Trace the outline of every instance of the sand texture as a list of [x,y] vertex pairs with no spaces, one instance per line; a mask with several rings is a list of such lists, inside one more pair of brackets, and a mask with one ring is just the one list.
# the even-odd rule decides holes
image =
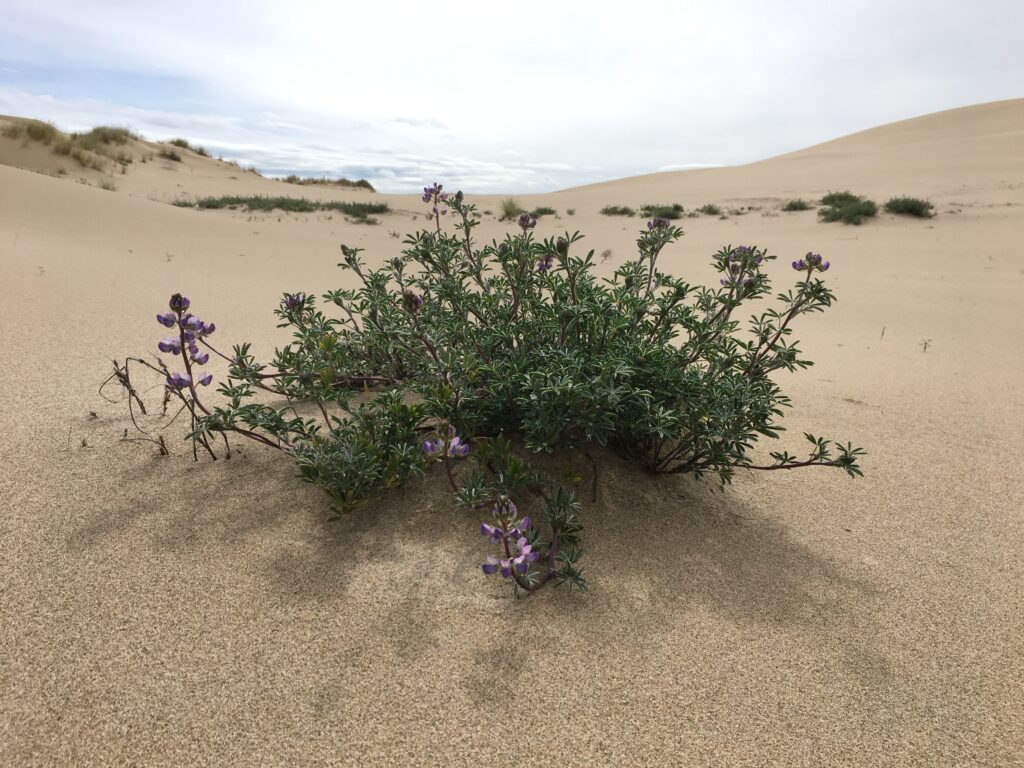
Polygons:
[[[794,402],[785,443],[798,448],[805,428],[867,448],[862,481],[826,469],[740,475],[730,490],[682,478],[652,479],[610,454],[597,453],[597,495],[590,498],[590,463],[579,459],[589,594],[549,590],[519,602],[478,567],[487,550],[472,517],[455,511],[438,474],[383,496],[339,523],[329,523],[322,493],[300,482],[288,458],[252,445],[228,461],[198,461],[176,437],[170,458],[118,440],[130,425],[124,405],[106,403],[97,392],[114,356],[153,354],[161,329],[153,319],[175,289],[189,295],[199,316],[216,322],[222,346],[247,340],[266,359],[284,339],[271,313],[282,292],[343,287],[338,243],[362,246],[373,264],[395,255],[424,208],[418,197],[291,187],[203,158],[133,164],[112,192],[96,187],[103,174],[71,170],[58,179],[50,154],[0,140],[0,652],[0,765],[1020,766],[1024,755],[1024,105],[1019,99],[952,111],[883,127],[749,166],[646,176],[520,199],[557,208],[561,219],[542,219],[538,234],[580,229],[607,274],[631,255],[640,220],[600,216],[602,205],[680,202],[688,209],[711,201],[746,214],[681,220],[687,236],[664,256],[665,267],[694,280],[712,280],[707,257],[725,243],[765,245],[781,258],[769,267],[778,287],[793,279],[788,263],[811,249],[827,256],[839,302],[830,313],[803,318],[797,332],[814,367],[783,381]],[[255,193],[352,200],[385,199],[396,209],[377,226],[357,226],[335,215],[200,211],[167,204],[183,196]],[[814,212],[782,213],[783,202],[845,189],[884,201],[895,194],[928,197],[939,211],[931,221],[881,215],[862,227],[818,223]],[[510,230],[491,214],[479,230],[488,239]],[[479,208],[498,212],[499,197],[484,197]]]

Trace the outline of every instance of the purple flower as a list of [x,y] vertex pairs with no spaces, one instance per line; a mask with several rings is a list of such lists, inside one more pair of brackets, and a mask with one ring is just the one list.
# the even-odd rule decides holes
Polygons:
[[439,199],[443,201],[447,199],[447,193],[442,193],[443,185],[435,182],[432,186],[424,187],[424,193],[422,199],[423,203],[430,203],[433,199],[435,202]]
[[170,328],[174,326],[176,322],[176,315],[172,312],[168,312],[163,314],[157,314],[156,318],[158,322],[168,328]]
[[161,352],[169,352],[175,355],[181,354],[181,343],[179,338],[165,338],[158,343],[158,347]]
[[536,264],[536,269],[541,272],[546,272],[553,268],[554,262],[554,254],[549,252],[541,259]]
[[406,310],[411,314],[415,314],[422,306],[424,302],[422,297],[409,290],[403,291],[403,304]]
[[438,455],[443,449],[443,445],[440,441],[426,440],[422,445],[424,452],[432,456]]
[[285,294],[282,304],[283,308],[288,311],[295,310],[304,306],[306,298],[306,294],[301,292],[294,294]]
[[511,519],[517,516],[518,510],[513,501],[508,496],[501,496],[491,510],[495,517]]
[[509,578],[512,574],[512,563],[511,559],[500,559],[495,556],[490,554],[482,565],[482,569],[484,573],[489,575],[494,573],[500,571],[503,578]]
[[451,438],[448,444],[448,450],[447,452],[449,457],[464,457],[468,454],[470,449],[469,445],[465,443],[456,435]]
[[212,382],[213,378],[212,374],[207,373],[198,380],[198,383],[203,386],[208,386]]
[[168,377],[166,385],[169,389],[178,390],[188,387],[191,383],[191,379],[188,375],[175,372]]
[[822,272],[827,271],[830,267],[830,262],[826,261],[825,261],[819,266],[819,270]]
[[647,229],[652,230],[656,229],[667,228],[670,224],[669,220],[662,217],[656,217],[647,222]]
[[482,535],[487,536],[492,544],[498,543],[505,535],[503,531],[500,527],[495,526],[482,522],[480,525],[480,531]]
[[792,262],[792,268],[797,271],[804,271],[807,267],[806,263],[802,260],[796,260]]
[[513,563],[518,571],[524,575],[529,569],[529,564],[536,561],[539,557],[539,553],[534,551],[532,546],[524,535],[517,540],[517,546],[519,554],[513,559]]
[[191,352],[192,360],[196,363],[200,365],[204,365],[208,362],[209,358],[209,354],[205,352],[200,352],[198,350]]
[[519,226],[523,229],[524,233],[528,230],[536,227],[537,219],[532,217],[528,213],[524,213],[519,216],[518,222]]
[[213,333],[216,329],[215,323],[209,323],[205,324],[201,335],[207,336]]
[[179,293],[176,293],[171,296],[169,303],[169,308],[176,313],[181,313],[188,309],[190,305],[190,300]]

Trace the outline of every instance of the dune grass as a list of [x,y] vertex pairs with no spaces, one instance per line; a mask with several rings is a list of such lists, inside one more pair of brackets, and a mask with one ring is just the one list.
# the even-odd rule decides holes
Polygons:
[[614,206],[610,205],[603,207],[600,211],[600,213],[607,216],[635,216],[637,212],[633,208],[626,206]]
[[376,219],[371,219],[371,214],[382,214],[390,212],[390,206],[385,202],[368,203],[364,202],[320,201],[282,196],[275,197],[263,196],[223,196],[200,198],[193,203],[186,201],[177,201],[173,204],[183,207],[195,206],[201,209],[220,209],[227,208],[251,211],[263,211],[280,210],[288,212],[309,212],[329,210],[341,212],[359,223],[378,223]]
[[643,216],[647,217],[669,219],[678,219],[682,217],[684,213],[684,208],[681,204],[676,203],[672,204],[647,204],[641,207],[641,212]]
[[889,213],[907,215],[923,218],[930,218],[935,215],[934,207],[930,201],[909,197],[895,197],[884,203],[884,210]]
[[865,218],[871,218],[877,216],[877,204],[873,201],[847,191],[842,192],[830,192],[821,199],[823,207],[819,209],[818,215],[821,220],[826,223],[838,221],[858,226],[862,224]]
[[282,179],[285,183],[295,184],[304,186],[313,185],[334,186],[365,189],[371,192],[377,191],[367,179],[352,180],[342,177],[338,178],[320,177],[312,177],[306,178],[292,174]]
[[708,203],[697,209],[698,212],[706,215],[717,216],[722,215],[722,209],[717,205],[712,203]]
[[557,215],[557,211],[553,208],[546,206],[540,206],[529,212],[529,215],[534,218],[539,218],[543,216]]
[[169,144],[179,148],[187,150],[204,157],[211,157],[210,153],[202,146],[192,144],[184,138],[176,138],[166,142]]
[[502,200],[501,205],[502,212],[500,218],[501,221],[514,219],[525,211],[515,198],[510,197]]

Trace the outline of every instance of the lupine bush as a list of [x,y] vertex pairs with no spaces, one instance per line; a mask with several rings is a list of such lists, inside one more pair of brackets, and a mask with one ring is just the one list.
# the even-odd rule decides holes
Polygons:
[[[790,404],[771,374],[808,367],[791,335],[797,317],[827,309],[835,299],[823,279],[831,264],[812,252],[791,263],[796,282],[750,318],[743,332],[736,317],[740,308],[772,296],[767,266],[776,258],[757,246],[723,247],[711,260],[720,277],[715,287],[696,286],[658,269],[659,256],[684,233],[665,218],[651,218],[637,236],[637,256],[605,279],[594,275],[594,251],[581,252],[579,232],[539,237],[536,217],[521,213],[516,232],[482,245],[475,240],[476,207],[436,183],[423,191],[432,226],[405,238],[403,253],[371,269],[356,248],[343,245],[340,267],[355,276],[358,288],[284,295],[275,315],[294,336],[267,364],[258,362],[245,342],[224,353],[210,342],[215,326],[194,316],[189,300],[177,293],[157,322],[175,331],[157,347],[182,361],[175,367],[131,357],[114,368],[132,409],[143,407],[129,374],[129,364],[144,364],[165,378],[164,409],[173,400],[191,415],[191,445],[212,457],[230,451],[229,436],[249,439],[291,455],[303,479],[325,490],[337,515],[351,510],[380,490],[401,484],[439,465],[459,507],[482,514],[480,533],[493,549],[482,561],[482,571],[529,593],[551,583],[582,588],[580,502],[572,490],[546,471],[542,455],[607,444],[656,474],[715,475],[726,485],[738,469],[781,470],[815,466],[839,468],[856,477],[861,449],[806,434],[810,447],[806,457],[778,451],[760,463],[749,455],[758,437],[778,437],[783,409]],[[201,371],[212,353],[230,364],[215,401],[206,395],[213,376]],[[287,399],[287,407],[271,407],[260,394]]]
[[887,201],[884,206],[885,211],[894,214],[904,214],[922,218],[931,218],[934,214],[934,206],[930,201],[909,197],[894,197]]

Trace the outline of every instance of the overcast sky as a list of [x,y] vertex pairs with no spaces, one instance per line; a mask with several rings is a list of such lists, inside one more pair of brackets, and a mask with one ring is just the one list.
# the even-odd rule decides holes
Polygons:
[[653,171],[751,162],[891,121],[959,106],[1024,96],[1024,0],[930,1],[678,0],[674,2],[370,2],[104,2],[100,0],[0,0],[0,112],[49,120],[70,131],[102,124],[128,125],[152,140],[181,136],[269,173],[295,172],[366,177],[384,191],[411,192],[436,179],[472,193],[545,191]]

